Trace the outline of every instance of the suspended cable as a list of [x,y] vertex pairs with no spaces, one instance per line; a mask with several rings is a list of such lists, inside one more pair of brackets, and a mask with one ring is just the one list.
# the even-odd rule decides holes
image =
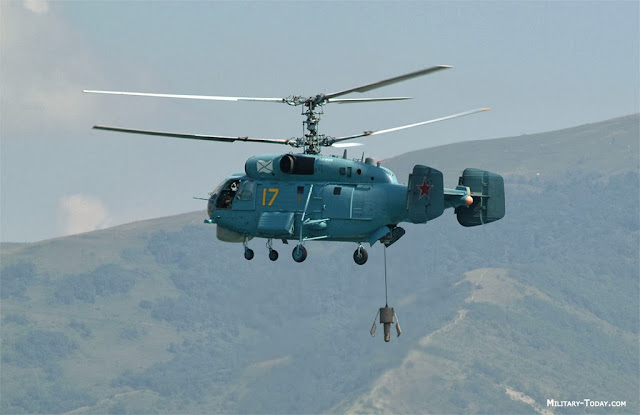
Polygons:
[[384,245],[384,267],[385,287],[385,307],[388,307],[388,298],[387,279],[387,260],[386,251],[387,247],[388,246]]

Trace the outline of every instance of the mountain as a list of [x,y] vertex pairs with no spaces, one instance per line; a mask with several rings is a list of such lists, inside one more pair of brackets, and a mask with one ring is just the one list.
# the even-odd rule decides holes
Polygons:
[[[277,246],[282,258],[273,264],[260,249],[260,239],[250,242],[257,255],[252,261],[244,261],[241,245],[218,242],[214,226],[202,224],[205,212],[190,213],[30,244],[2,244],[0,282],[2,325],[0,407],[2,413],[450,413],[639,413],[639,256],[640,244],[639,115],[541,134],[455,144],[416,152],[383,161],[404,182],[414,163],[426,164],[444,171],[446,184],[451,187],[464,167],[484,168],[505,175],[507,214],[501,221],[477,228],[461,228],[450,211],[431,224],[406,226],[407,234],[388,249],[389,305],[396,308],[404,334],[385,344],[379,333],[372,339],[368,333],[378,308],[384,305],[383,248],[372,247],[368,264],[359,267],[352,262],[350,244],[310,242],[308,259],[301,265],[288,258],[292,246]],[[616,402],[617,407],[594,406],[602,401]],[[566,401],[581,401],[581,406],[567,406]]]

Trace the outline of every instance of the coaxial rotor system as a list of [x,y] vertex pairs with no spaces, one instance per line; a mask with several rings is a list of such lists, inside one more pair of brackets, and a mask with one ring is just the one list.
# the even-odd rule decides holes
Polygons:
[[329,103],[347,104],[369,102],[392,101],[411,99],[408,97],[345,98],[338,98],[351,93],[362,93],[424,75],[451,68],[449,65],[438,65],[360,86],[327,94],[319,94],[310,97],[298,96],[291,96],[284,98],[239,97],[199,95],[189,95],[139,92],[95,90],[84,90],[85,93],[184,99],[227,101],[249,101],[283,103],[292,106],[305,106],[303,114],[307,118],[302,122],[306,131],[303,137],[284,139],[257,138],[245,136],[226,136],[178,133],[135,129],[96,125],[93,129],[130,133],[200,140],[230,142],[238,141],[283,144],[298,148],[303,148],[305,154],[319,154],[322,147],[347,147],[361,144],[351,143],[341,143],[346,140],[392,132],[468,115],[488,110],[491,108],[479,108],[425,121],[377,131],[365,131],[359,134],[337,137],[327,136],[318,132],[318,126],[320,119],[320,113],[319,108]]

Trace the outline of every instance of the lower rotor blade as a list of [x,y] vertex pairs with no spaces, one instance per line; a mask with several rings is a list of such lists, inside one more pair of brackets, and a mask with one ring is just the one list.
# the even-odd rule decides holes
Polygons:
[[480,108],[439,118],[421,122],[397,127],[392,128],[383,130],[373,131],[366,131],[361,134],[354,135],[334,138],[330,141],[332,144],[338,142],[356,138],[387,133],[415,127],[428,124],[446,120],[464,116],[469,115],[476,113],[490,110],[492,108],[488,108]]
[[485,107],[464,112],[443,117],[413,124],[406,125],[389,129],[376,131],[368,135],[374,135],[386,133],[400,130],[414,127],[428,124],[464,116],[469,115],[476,113],[490,110],[492,108],[487,108]]
[[365,144],[359,143],[336,143],[332,145],[332,147],[339,148],[347,148],[361,146]]
[[290,144],[291,140],[287,139],[276,139],[256,138],[252,138],[244,136],[235,137],[225,136],[219,136],[195,134],[187,134],[156,131],[133,129],[129,129],[114,127],[95,125],[93,129],[128,133],[149,135],[188,139],[211,141],[215,141],[232,142],[236,141],[259,142],[263,143],[286,144],[284,145]]

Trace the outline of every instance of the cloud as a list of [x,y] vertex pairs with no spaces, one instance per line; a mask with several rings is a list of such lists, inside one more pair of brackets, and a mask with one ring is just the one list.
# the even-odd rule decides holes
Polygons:
[[0,28],[1,80],[0,101],[2,109],[2,129],[5,136],[15,139],[28,134],[32,136],[53,131],[71,132],[80,127],[85,128],[96,108],[81,91],[93,79],[97,85],[102,76],[93,61],[92,54],[88,49],[85,41],[61,12],[57,11],[46,2],[30,0],[22,3],[3,2]]
[[78,194],[64,196],[60,199],[58,208],[60,224],[65,235],[81,233],[105,228],[109,226],[112,221],[107,209],[99,199],[92,197]]
[[48,1],[44,0],[25,0],[22,5],[28,10],[33,12],[37,14],[46,14],[49,10],[49,5]]

